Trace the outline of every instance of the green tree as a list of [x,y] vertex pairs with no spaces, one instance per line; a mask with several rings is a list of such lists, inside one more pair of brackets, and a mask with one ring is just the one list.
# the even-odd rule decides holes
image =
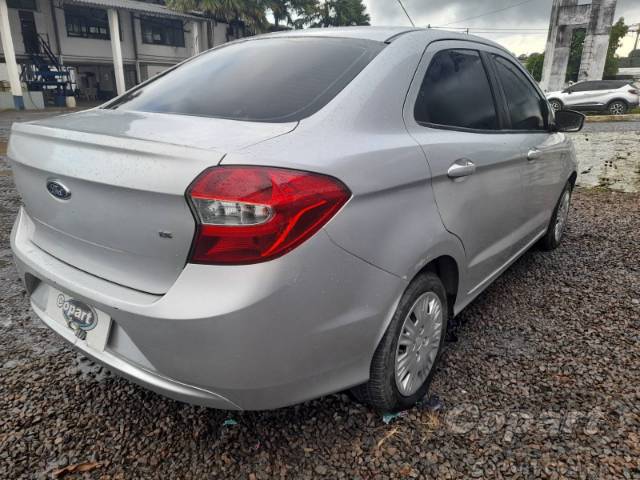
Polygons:
[[248,26],[252,31],[257,32],[266,29],[268,24],[265,13],[265,3],[261,0],[167,0],[167,6],[175,10],[182,11],[200,11],[217,19],[221,19],[230,25],[234,32],[236,38],[240,36],[240,31],[244,25]]
[[565,79],[568,83],[569,81],[576,82],[578,81],[579,72],[586,35],[586,29],[581,28],[574,30],[572,38],[569,57]]
[[281,24],[294,25],[295,19],[302,17],[308,12],[312,10],[317,4],[317,0],[265,0],[264,5],[273,15],[275,27],[278,28]]
[[610,36],[610,40],[605,65],[604,74],[604,78],[616,77],[619,69],[619,59],[615,52],[620,48],[622,39],[626,36],[629,30],[629,26],[625,25],[624,18],[621,17],[612,27]]
[[544,61],[544,53],[533,53],[527,58],[525,66],[528,70],[537,82],[541,81]]
[[370,25],[370,17],[362,0],[325,0],[321,2],[317,1],[314,6],[309,6],[304,10],[303,15],[296,21],[296,28],[302,28],[303,26],[318,27],[330,27],[347,26]]

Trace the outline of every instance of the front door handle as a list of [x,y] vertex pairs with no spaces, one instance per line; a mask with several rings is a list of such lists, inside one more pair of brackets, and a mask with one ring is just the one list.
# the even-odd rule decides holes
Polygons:
[[532,161],[537,160],[541,158],[543,154],[540,150],[536,148],[533,148],[528,151],[527,156],[527,160]]
[[476,165],[468,159],[459,159],[450,166],[447,173],[449,178],[455,179],[469,176],[476,172]]

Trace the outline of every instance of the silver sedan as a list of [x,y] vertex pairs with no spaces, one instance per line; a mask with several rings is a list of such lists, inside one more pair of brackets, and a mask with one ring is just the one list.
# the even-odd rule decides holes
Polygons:
[[364,28],[295,31],[245,39],[205,52],[131,90],[99,108],[50,119],[14,125],[8,151],[17,186],[24,200],[10,242],[33,309],[42,321],[81,352],[135,382],[175,399],[225,409],[273,409],[347,389],[379,411],[407,409],[427,393],[449,322],[513,262],[536,242],[546,249],[556,249],[562,238],[576,175],[575,153],[564,131],[580,130],[583,116],[566,110],[554,113],[531,77],[505,49],[484,39],[435,30]]

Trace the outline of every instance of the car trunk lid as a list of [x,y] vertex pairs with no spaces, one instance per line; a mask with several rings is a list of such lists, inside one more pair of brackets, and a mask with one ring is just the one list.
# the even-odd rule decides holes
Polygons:
[[[291,131],[297,124],[265,124],[173,115],[95,110],[32,123],[14,125],[8,151],[17,187],[23,198],[25,209],[35,224],[32,243],[53,256],[88,273],[137,290],[157,294],[165,293],[175,281],[187,261],[195,229],[195,222],[184,195],[191,182],[206,168],[218,164],[226,153]],[[71,193],[68,199],[57,198],[46,188],[52,181],[63,186]]]

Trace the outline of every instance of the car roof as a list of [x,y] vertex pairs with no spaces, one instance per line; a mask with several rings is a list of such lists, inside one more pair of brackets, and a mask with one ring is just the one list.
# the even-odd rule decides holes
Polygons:
[[312,28],[282,31],[245,38],[246,40],[275,37],[304,37],[308,36],[317,37],[351,38],[356,39],[369,40],[381,42],[390,42],[397,38],[406,34],[420,34],[424,36],[426,41],[448,40],[465,40],[480,43],[498,48],[506,51],[502,46],[490,40],[472,35],[444,30],[431,28],[404,27],[364,26],[358,26],[354,27],[342,27]]
[[317,28],[312,28],[282,31],[261,35],[254,38],[281,37],[297,37],[304,36],[327,37],[350,38],[385,42],[394,37],[410,32],[418,30],[418,28],[406,27],[385,27],[357,26],[355,27],[339,27]]

